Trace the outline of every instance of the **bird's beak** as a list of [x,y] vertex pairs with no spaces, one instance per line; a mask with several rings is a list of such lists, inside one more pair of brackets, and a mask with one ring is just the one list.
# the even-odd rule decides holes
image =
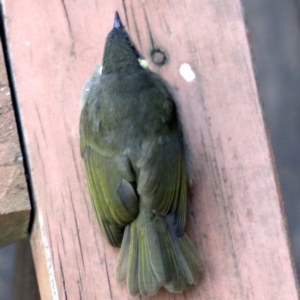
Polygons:
[[119,15],[117,11],[115,12],[114,27],[114,28],[119,29],[123,29],[124,27],[122,23]]

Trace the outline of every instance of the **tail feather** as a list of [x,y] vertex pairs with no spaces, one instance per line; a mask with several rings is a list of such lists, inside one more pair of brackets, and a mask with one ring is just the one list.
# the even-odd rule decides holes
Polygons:
[[[141,295],[155,295],[161,286],[161,284],[155,274],[151,266],[149,252],[147,248],[147,244],[145,240],[141,240],[140,243],[141,249],[140,247],[139,266],[139,276],[138,276],[140,291]],[[142,238],[146,239],[145,238],[144,235]]]
[[[137,236],[137,230],[136,226],[130,226],[130,237],[129,252],[128,259],[127,280],[127,286],[129,291],[132,296],[136,296],[140,294],[140,291],[138,279],[138,266],[139,260],[138,262],[139,252],[139,244]],[[123,245],[124,244],[122,244],[121,249]]]
[[122,282],[126,280],[129,292],[133,297],[140,294],[143,296],[151,296],[156,294],[160,287],[164,287],[171,292],[182,292],[197,283],[199,270],[201,270],[202,266],[201,260],[196,249],[186,234],[178,238],[175,233],[167,223],[164,217],[156,216],[152,215],[151,219],[144,216],[139,217],[132,223],[126,227],[122,243],[120,255],[118,261],[116,273],[118,282]]
[[181,268],[179,258],[174,247],[172,247],[170,253],[171,251],[172,265],[172,277],[170,281],[165,283],[164,286],[169,292],[177,293],[182,292],[188,288],[188,286],[185,280],[185,278]]
[[[143,241],[139,240],[139,245],[140,245],[139,249],[138,266],[138,276],[136,279],[138,282],[140,294],[147,294],[147,288],[146,277],[148,277],[148,281],[152,279],[151,274],[151,272],[147,271],[147,260],[146,262],[147,257],[146,256],[145,241]],[[153,282],[149,282],[150,287],[152,283]]]
[[191,284],[195,283],[196,282],[196,278],[194,278],[192,270],[187,261],[187,258],[186,258],[182,249],[179,242],[179,238],[173,235],[171,235],[172,241],[173,246],[175,251],[175,255],[174,259],[176,262],[176,266],[178,267],[178,271],[180,275],[182,275],[186,283]]
[[165,222],[161,222],[161,219],[153,219],[146,223],[145,228],[147,247],[149,255],[149,259],[151,268],[155,274],[158,281],[161,285],[166,282],[170,279],[170,258],[168,252],[168,245],[166,237],[167,233],[167,230]]
[[191,241],[186,234],[183,237],[179,238],[179,242],[182,250],[184,253],[184,257],[186,258],[188,263],[190,267],[193,271],[195,282],[199,281],[198,280],[199,270],[201,270],[203,266],[202,260],[201,260],[196,248],[195,247],[192,243]]
[[182,292],[188,289],[192,285],[197,284],[198,280],[198,274],[202,267],[202,263],[200,258],[194,246],[186,234],[179,238],[175,237],[172,238],[174,255],[173,258],[173,268],[172,272],[173,276],[171,281],[165,284],[164,287],[170,292]]
[[122,282],[126,281],[128,265],[129,254],[130,240],[130,226],[127,226],[124,231],[123,239],[122,242],[122,246],[119,254],[116,272],[116,279],[118,283],[122,283]]

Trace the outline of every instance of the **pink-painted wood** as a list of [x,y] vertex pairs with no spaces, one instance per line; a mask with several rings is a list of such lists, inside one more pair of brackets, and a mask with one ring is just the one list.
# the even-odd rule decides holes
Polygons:
[[[34,193],[37,210],[31,241],[42,299],[130,299],[125,286],[116,284],[114,276],[118,250],[111,248],[101,235],[90,202],[84,177],[83,164],[79,152],[79,137],[78,128],[80,109],[79,100],[83,84],[101,61],[105,38],[112,26],[114,11],[118,9],[134,41],[145,57],[150,61],[150,53],[153,46],[165,51],[168,56],[167,64],[159,68],[151,64],[152,69],[159,72],[169,81],[182,108],[184,124],[188,134],[188,142],[195,153],[194,164],[200,179],[194,190],[190,203],[188,231],[204,260],[203,279],[198,285],[182,295],[172,295],[162,290],[155,299],[206,299],[229,300],[252,299],[298,299],[296,280],[289,248],[284,212],[258,96],[240,0],[200,0],[162,1],[81,1],[59,0],[47,1],[20,0],[16,1],[3,1],[11,56],[32,174]],[[179,69],[182,63],[189,64],[197,77],[189,83],[180,75]]]

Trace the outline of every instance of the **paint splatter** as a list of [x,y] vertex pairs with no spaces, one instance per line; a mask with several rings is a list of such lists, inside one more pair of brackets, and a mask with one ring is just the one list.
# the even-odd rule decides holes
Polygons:
[[195,74],[192,69],[190,65],[186,63],[185,63],[181,64],[181,65],[179,69],[180,75],[188,82],[190,82],[194,80],[196,76],[195,75]]

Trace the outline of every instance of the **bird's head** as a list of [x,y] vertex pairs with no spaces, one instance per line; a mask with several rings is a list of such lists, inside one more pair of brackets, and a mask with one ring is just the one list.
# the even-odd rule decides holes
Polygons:
[[132,42],[121,21],[118,12],[116,12],[114,22],[113,28],[108,35],[106,41],[104,53],[102,74],[130,72],[134,72],[144,66],[145,61],[140,54]]

